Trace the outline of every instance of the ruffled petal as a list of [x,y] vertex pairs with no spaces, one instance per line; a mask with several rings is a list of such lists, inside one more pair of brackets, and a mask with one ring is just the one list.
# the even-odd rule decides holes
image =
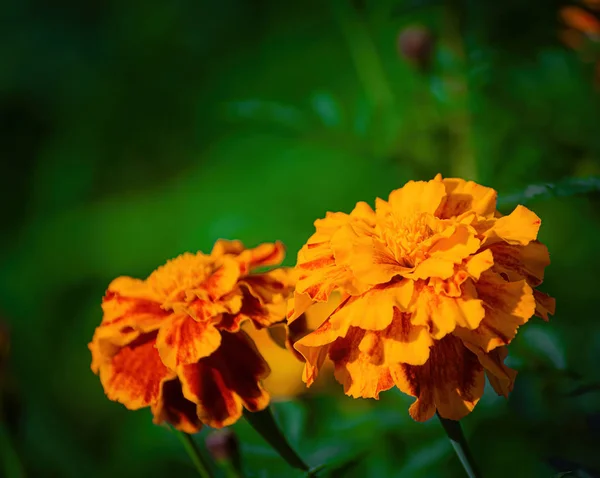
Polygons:
[[162,309],[160,303],[156,301],[153,292],[144,281],[139,280],[128,277],[119,277],[111,282],[102,301],[103,319],[95,334],[98,339],[106,339],[115,344],[124,345],[138,337],[142,333],[147,333],[158,329],[165,319],[169,318],[170,312]]
[[260,381],[268,376],[270,371],[268,365],[260,355],[253,342],[244,331],[233,334],[221,332],[222,338],[221,345],[216,352],[194,364],[181,366],[178,370],[184,397],[198,405],[197,410],[198,417],[205,423],[214,428],[221,428],[232,424],[240,418],[243,406],[252,412],[264,409],[269,404],[269,394],[260,386]]
[[428,213],[434,215],[446,193],[445,188],[441,182],[433,181],[409,181],[405,186],[390,193],[388,201],[394,214],[400,217],[404,217],[420,213]]
[[344,390],[346,394],[353,397],[372,398],[378,399],[380,392],[392,388],[394,384],[389,372],[389,368],[384,364],[382,347],[377,347],[378,338],[376,333],[365,331],[354,327],[349,330],[346,336],[335,341],[329,348],[329,357],[334,364],[335,368],[334,374],[337,381],[344,385]]
[[455,420],[459,420],[471,412],[483,394],[485,380],[482,367],[476,355],[467,349],[460,340],[449,334],[432,347],[429,360],[423,365],[417,366],[401,364],[391,368],[391,375],[398,388],[408,394],[418,398],[410,407],[409,412],[413,419],[422,422],[431,418],[437,409],[438,413],[444,418]]
[[480,362],[484,368],[489,381],[497,394],[506,397],[513,389],[515,380],[518,372],[504,365],[504,361],[508,354],[507,347],[499,347],[487,353],[479,347],[466,343],[465,346],[474,353],[476,354]]
[[99,370],[101,382],[108,398],[123,404],[129,409],[134,410],[149,406],[158,400],[163,381],[175,378],[175,373],[167,368],[162,362],[155,347],[156,333],[144,335],[122,348],[112,358],[109,362],[101,365]]
[[505,273],[510,281],[516,281],[524,279],[533,287],[535,287],[542,283],[544,276],[544,270],[550,263],[550,257],[546,246],[537,241],[533,241],[525,246],[512,245],[501,242],[492,245],[489,250],[493,253],[494,263],[494,269],[497,273]]
[[170,424],[176,429],[185,433],[194,434],[200,431],[202,424],[196,413],[197,406],[193,402],[186,400],[182,393],[181,384],[178,379],[168,380],[163,382],[160,394],[158,401],[151,406],[151,410],[154,417],[153,423],[158,424],[166,422]]
[[483,241],[482,246],[491,244],[503,241],[512,245],[519,245],[524,246],[536,239],[541,223],[540,218],[530,210],[523,206],[518,205],[510,215],[497,219],[489,229],[483,233]]
[[478,297],[484,302],[485,316],[476,330],[470,330],[460,327],[453,332],[466,342],[482,348],[486,353],[497,347],[509,344],[515,336],[519,326],[527,322],[534,315],[536,304],[532,290],[525,280],[517,282],[506,282],[497,274],[490,272],[485,272],[477,284]]
[[158,334],[156,344],[161,359],[168,368],[175,370],[178,366],[195,363],[202,358],[210,355],[221,345],[221,335],[214,325],[208,322],[199,322],[186,315],[183,315],[176,318],[169,324],[162,327]]
[[439,293],[431,286],[421,286],[418,291],[415,312],[413,318],[413,325],[427,326],[432,337],[437,340],[454,331],[456,327],[463,327],[469,329],[477,329],[485,315],[485,311],[482,301],[478,297],[472,282],[468,281],[462,285],[462,295],[458,297],[449,297]]
[[535,290],[532,292],[536,302],[535,315],[541,318],[546,321],[550,320],[549,319],[549,314],[554,316],[555,310],[555,299],[537,290]]
[[446,178],[442,180],[445,187],[446,195],[445,199],[440,206],[436,214],[439,218],[450,218],[458,216],[466,212],[472,211],[481,216],[490,217],[494,214],[496,207],[497,194],[495,190],[478,184],[471,181],[467,181],[457,178]]
[[342,323],[347,323],[365,330],[382,330],[390,325],[394,316],[394,307],[406,312],[412,300],[414,289],[414,281],[406,279],[384,286],[377,286],[361,295],[356,297],[350,297],[342,308],[331,315],[330,320],[335,329],[343,328]]

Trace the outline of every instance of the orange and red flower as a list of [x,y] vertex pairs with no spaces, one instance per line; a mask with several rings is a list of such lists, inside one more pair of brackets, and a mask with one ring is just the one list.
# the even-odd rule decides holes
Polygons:
[[284,257],[284,248],[281,243],[263,244],[253,249],[245,249],[241,242],[218,240],[210,255],[186,253],[160,267],[145,280],[120,276],[110,284],[102,303],[103,318],[89,346],[92,354],[92,370],[98,374],[108,398],[122,403],[129,409],[151,407],[155,423],[168,422],[178,429],[190,433],[198,431],[203,423],[216,428],[233,424],[241,415],[243,407],[251,411],[260,411],[269,404],[269,396],[260,383],[271,372],[251,339],[241,328],[243,322],[250,321],[259,329],[285,319],[285,305],[293,283],[289,269],[277,269],[257,274],[250,273],[257,268],[280,264]]
[[482,396],[485,372],[497,393],[505,396],[512,389],[516,372],[504,366],[506,347],[534,313],[548,321],[548,313],[554,313],[554,299],[533,289],[541,283],[549,258],[547,248],[536,240],[541,220],[526,207],[518,206],[508,217],[496,212],[496,191],[461,179],[443,179],[439,175],[430,182],[411,182],[390,194],[388,201],[377,199],[375,210],[361,201],[351,213],[328,213],[325,218],[315,222],[316,231],[299,253],[296,267],[299,277],[288,311],[289,328],[315,303],[327,301],[333,290],[342,293],[341,304],[315,331],[301,338],[291,338],[295,348],[306,360],[303,379],[310,387],[327,357],[335,364],[335,378],[344,385],[346,395],[378,398],[379,393],[395,386],[418,399],[410,408],[410,416],[419,421],[428,420],[437,411],[442,417],[457,420],[470,412]]

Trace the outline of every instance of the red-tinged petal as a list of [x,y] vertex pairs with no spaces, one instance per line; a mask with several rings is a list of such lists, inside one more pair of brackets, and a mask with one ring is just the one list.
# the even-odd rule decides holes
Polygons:
[[401,218],[420,213],[428,213],[433,215],[435,213],[446,194],[445,187],[441,182],[433,181],[410,181],[402,187],[390,193],[388,201],[394,214]]
[[554,316],[555,310],[555,299],[537,290],[533,290],[533,295],[535,299],[536,304],[535,311],[535,315],[541,318],[546,321],[550,320],[549,319],[549,314]]
[[110,284],[102,302],[103,318],[101,324],[96,330],[96,337],[106,339],[118,345],[124,345],[142,334],[156,330],[171,313],[162,309],[160,303],[154,300],[154,295],[145,282],[127,277],[119,277]]
[[240,418],[243,406],[250,411],[258,411],[263,409],[269,404],[269,396],[259,383],[270,374],[270,369],[252,341],[244,331],[233,334],[222,332],[222,343],[217,351],[210,356],[200,360],[197,364],[187,365],[178,368],[184,397],[198,405],[197,412],[200,419],[209,426],[219,428],[230,425]]
[[402,312],[398,309],[394,307],[394,318],[391,324],[385,329],[379,333],[383,350],[385,363],[391,366],[399,363],[403,363],[415,365],[422,365],[429,359],[430,349],[434,343],[429,332],[428,327],[416,325],[411,322],[411,314]]
[[506,282],[497,274],[490,272],[485,272],[477,284],[478,297],[484,302],[485,316],[476,330],[470,330],[460,327],[453,332],[464,341],[477,346],[488,352],[500,346],[509,344],[516,334],[519,326],[525,323],[533,316],[536,305],[531,287],[527,284],[525,280],[517,282]]
[[455,420],[459,420],[471,412],[483,394],[485,380],[482,367],[476,355],[467,349],[460,340],[448,334],[444,339],[436,342],[430,353],[430,358],[424,365],[416,366],[401,364],[391,368],[391,374],[398,388],[404,392],[418,398],[409,409],[410,415],[417,421],[425,421],[431,418],[437,409],[438,413],[444,418]]
[[524,279],[533,287],[535,287],[542,283],[544,276],[544,270],[550,264],[550,260],[548,250],[546,246],[537,241],[533,241],[525,246],[517,246],[501,242],[492,245],[489,250],[493,253],[494,263],[494,270],[499,273],[505,273],[510,281],[516,281]]
[[517,372],[504,364],[504,361],[508,354],[507,347],[499,347],[487,353],[479,347],[468,344],[464,344],[467,348],[477,355],[480,362],[485,369],[486,374],[490,383],[498,395],[506,397],[512,391]]
[[483,233],[483,241],[482,246],[489,245],[503,241],[509,244],[525,246],[536,239],[541,224],[541,220],[535,213],[523,206],[519,206],[509,215],[497,219],[489,229]]
[[201,358],[209,356],[220,346],[221,340],[221,335],[214,325],[208,322],[199,322],[186,315],[183,315],[176,318],[169,324],[162,327],[158,334],[156,344],[162,360],[167,367],[174,370],[179,366],[195,363]]
[[156,402],[159,398],[162,382],[174,378],[175,374],[164,366],[155,347],[156,334],[145,334],[124,347],[112,357],[111,361],[100,366],[100,378],[106,394],[109,399],[122,403],[129,409],[134,410],[146,407]]
[[203,298],[206,293],[211,301],[215,301],[230,293],[234,288],[240,276],[240,268],[238,263],[233,259],[229,257],[222,258],[221,264],[201,285],[199,297]]
[[456,327],[463,327],[469,329],[476,329],[480,324],[485,314],[485,310],[481,300],[477,297],[477,293],[472,283],[468,281],[463,284],[462,288],[463,294],[459,297],[448,297],[438,293],[431,286],[422,286],[417,295],[416,309],[412,321],[414,325],[427,326],[432,337],[437,340],[454,331]]
[[238,260],[244,262],[248,265],[248,270],[252,270],[257,268],[278,265],[285,259],[285,247],[282,242],[277,241],[274,243],[264,243],[252,249],[248,249],[244,251],[239,255]]
[[[346,394],[356,398],[373,398],[378,399],[380,392],[392,388],[394,384],[389,372],[389,368],[384,364],[382,347],[376,350],[377,334],[352,327],[346,336],[335,341],[329,348],[329,357],[334,364],[335,368],[334,374],[337,381],[344,385],[344,390]],[[366,342],[361,347],[362,341]]]
[[495,190],[475,183],[474,182],[456,178],[447,178],[442,180],[447,194],[435,215],[443,219],[459,216],[466,212],[473,211],[482,216],[488,217],[493,215],[496,209],[496,204],[497,194]]
[[193,402],[186,400],[182,393],[181,384],[178,379],[164,381],[162,385],[160,396],[157,402],[152,405],[151,410],[154,417],[153,423],[158,424],[166,422],[170,424],[176,429],[185,433],[192,434],[199,432],[202,427],[202,423],[198,417],[196,412],[197,406]]

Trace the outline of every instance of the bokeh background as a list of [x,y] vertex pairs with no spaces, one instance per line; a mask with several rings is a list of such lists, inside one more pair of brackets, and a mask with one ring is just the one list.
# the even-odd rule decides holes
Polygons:
[[[357,201],[384,197],[410,179],[431,179],[436,173],[476,180],[499,191],[503,213],[522,202],[542,217],[541,240],[549,246],[552,261],[541,289],[557,298],[557,313],[548,324],[534,318],[511,345],[511,362],[521,373],[509,401],[488,393],[462,424],[486,478],[503,477],[600,476],[600,327],[598,319],[600,212],[600,101],[597,46],[600,24],[592,21],[597,2],[588,0],[577,15],[559,0],[450,1],[366,0],[187,0],[143,2],[7,0],[0,16],[0,215],[0,332],[2,409],[0,428],[0,475],[67,478],[196,476],[172,432],[152,424],[149,410],[131,412],[105,398],[98,378],[91,373],[87,344],[101,318],[100,302],[108,282],[118,275],[147,276],[155,267],[185,251],[210,250],[216,238],[239,238],[250,246],[279,239],[289,247],[285,265],[293,265],[296,253],[326,211],[350,211]],[[325,387],[275,404],[275,413],[290,441],[312,465],[329,462],[331,477],[462,477],[462,470],[437,420],[415,424],[406,413],[411,400],[395,390],[383,393],[379,402],[346,398],[340,386]],[[243,463],[248,477],[297,477],[243,421],[234,426],[242,441]],[[289,361],[288,394],[300,390],[298,367]]]

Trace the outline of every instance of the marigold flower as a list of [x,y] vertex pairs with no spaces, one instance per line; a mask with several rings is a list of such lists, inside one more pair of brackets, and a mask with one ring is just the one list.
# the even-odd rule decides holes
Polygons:
[[241,415],[243,407],[251,411],[260,411],[269,404],[269,396],[259,382],[271,372],[251,339],[241,328],[242,322],[251,321],[256,328],[266,327],[285,318],[285,305],[293,283],[289,269],[277,269],[258,274],[250,274],[256,268],[281,264],[285,250],[281,243],[263,244],[253,249],[245,249],[240,241],[218,240],[210,255],[186,253],[160,267],[145,280],[120,276],[110,284],[102,303],[103,318],[89,346],[92,353],[92,370],[98,374],[107,396],[133,410],[151,406],[155,423],[168,422],[181,431],[196,433],[204,423],[217,429],[234,423]]
[[444,179],[439,175],[429,182],[410,182],[390,194],[388,201],[376,199],[376,210],[360,201],[351,213],[327,213],[326,218],[315,221],[316,231],[298,253],[297,268],[299,279],[288,309],[289,327],[313,304],[325,301],[335,289],[343,294],[341,304],[317,330],[293,342],[306,361],[303,378],[310,387],[327,356],[334,362],[336,379],[344,385],[345,393],[353,397],[378,398],[380,392],[396,386],[404,392],[417,398],[408,411],[415,420],[424,421],[432,417],[437,410],[442,417],[457,420],[470,412],[482,396],[485,372],[497,393],[506,396],[512,388],[516,372],[505,366],[506,346],[515,336],[519,327],[534,314],[548,320],[548,313],[554,313],[554,299],[533,289],[542,282],[545,267],[550,263],[547,248],[536,240],[541,221],[535,214],[521,205],[506,217],[496,211],[496,191],[463,179]]

